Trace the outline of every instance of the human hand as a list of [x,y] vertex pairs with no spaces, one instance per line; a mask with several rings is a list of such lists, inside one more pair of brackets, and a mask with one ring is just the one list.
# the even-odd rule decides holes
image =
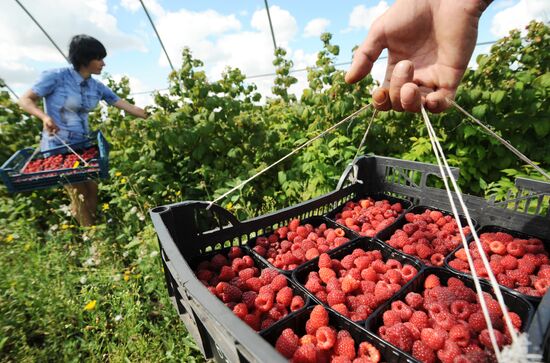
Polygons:
[[374,63],[384,49],[388,48],[388,62],[384,81],[381,87],[373,92],[373,105],[379,110],[389,110],[419,112],[421,103],[431,112],[441,112],[449,107],[446,97],[453,99],[457,88],[466,69],[476,43],[479,18],[490,1],[476,0],[398,0],[388,10],[373,23],[365,40],[355,52],[352,64],[345,77],[346,83],[355,83],[369,74]]
[[51,135],[57,133],[59,130],[59,128],[51,117],[46,115],[43,119],[43,128]]

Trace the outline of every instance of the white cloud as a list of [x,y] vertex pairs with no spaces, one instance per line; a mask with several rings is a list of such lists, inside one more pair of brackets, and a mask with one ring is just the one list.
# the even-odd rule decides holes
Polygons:
[[307,38],[308,37],[318,37],[323,33],[327,30],[326,29],[330,23],[330,20],[323,18],[315,18],[307,23],[306,27],[305,27],[303,36]]
[[[164,14],[164,10],[160,4],[155,0],[144,0],[145,7],[146,7],[148,12],[155,16],[161,16]],[[121,0],[120,5],[125,9],[133,13],[144,10],[139,0]]]
[[377,5],[368,8],[363,5],[359,5],[353,8],[353,9],[349,16],[348,28],[344,31],[348,31],[360,29],[369,29],[373,22],[389,8],[388,2],[384,1],[380,1]]
[[[141,79],[132,75],[126,74],[114,74],[110,76],[119,83],[122,77],[128,77],[131,96],[130,97],[134,99],[136,106],[143,107],[147,105],[152,105],[154,102],[152,93],[141,93],[147,91],[151,91],[152,87],[145,85]],[[135,93],[140,93],[138,94],[132,95]]]
[[495,15],[492,21],[491,32],[498,37],[506,36],[511,29],[517,28],[522,29],[533,19],[545,21],[550,20],[550,1],[546,0],[520,0],[519,2],[512,6],[506,8]]

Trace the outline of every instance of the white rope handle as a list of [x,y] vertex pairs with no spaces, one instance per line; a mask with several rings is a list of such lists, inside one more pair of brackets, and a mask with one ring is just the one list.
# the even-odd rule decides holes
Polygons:
[[85,166],[89,166],[89,165],[79,154],[75,152],[73,148],[72,148],[61,138],[55,133],[53,135],[66,147],[74,154],[83,162]]
[[464,114],[480,126],[489,134],[495,138],[511,151],[519,158],[531,166],[541,174],[549,180],[550,180],[550,175],[517,149],[504,139],[472,115],[459,105],[453,100],[449,98],[446,98],[449,102]]
[[20,174],[23,174],[25,169],[32,160],[40,150],[40,143],[35,149],[28,159],[19,171]]
[[370,107],[369,103],[358,110],[349,115],[342,120],[337,123],[313,138],[304,143],[286,155],[239,184],[209,203],[206,209],[210,209],[213,204],[222,199],[233,192],[241,188],[246,184],[252,180],[286,159],[300,150],[306,147],[316,140],[324,136],[328,133],[332,131],[342,124],[346,122],[356,116],[363,111]]

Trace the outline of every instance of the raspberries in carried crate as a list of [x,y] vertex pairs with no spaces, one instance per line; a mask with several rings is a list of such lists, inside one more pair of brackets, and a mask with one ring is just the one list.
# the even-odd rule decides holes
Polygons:
[[[43,171],[74,168],[76,166],[74,165],[83,166],[85,165],[79,165],[82,161],[74,154],[71,153],[67,154],[59,154],[33,160],[28,164],[22,172],[24,174],[28,174]],[[98,164],[97,159],[99,152],[97,147],[90,147],[92,148],[85,149],[81,155],[82,159],[89,163],[89,166],[97,166]]]
[[[416,207],[410,212],[405,214],[405,220],[399,228],[392,232],[391,236],[378,236],[392,247],[398,249],[406,254],[414,256],[430,266],[443,266],[446,255],[458,247],[461,242],[461,236],[455,219],[451,215],[447,215],[440,211],[421,207]],[[470,234],[470,228],[467,226],[462,228],[466,237]],[[413,211],[423,209],[422,213]]]
[[264,268],[256,263],[252,257],[245,254],[244,250],[239,247],[231,247],[227,254],[217,253],[211,259],[200,262],[195,270],[196,277],[207,287],[210,292],[216,296],[242,320],[257,331],[265,329],[288,314],[298,310],[306,305],[307,299],[301,291],[293,286],[286,277],[274,269]]
[[345,204],[341,212],[335,214],[335,219],[337,223],[344,225],[363,236],[373,237],[375,234],[393,224],[405,209],[401,202],[396,202],[392,204],[386,199],[376,201],[371,197],[356,201],[350,201]]
[[306,220],[294,219],[287,225],[279,228],[273,233],[265,236],[261,236],[256,239],[252,248],[257,254],[263,257],[271,264],[277,268],[284,270],[292,270],[307,261],[315,258],[321,254],[342,245],[350,240],[353,236],[350,231],[346,231],[332,222],[332,227],[330,221],[321,217],[313,217]]
[[323,306],[317,305],[303,312],[293,321],[285,322],[283,327],[279,327],[274,331],[266,332],[265,337],[269,340],[275,340],[275,347],[277,351],[294,363],[313,362],[336,362],[377,363],[381,361],[381,354],[375,345],[368,341],[365,331],[358,327],[348,326],[336,317],[331,315]]
[[[486,254],[489,258],[491,268],[499,284],[529,296],[542,297],[550,287],[550,262],[548,254],[541,239],[517,233],[500,231],[482,233],[478,236]],[[464,248],[456,249],[454,254],[449,257],[448,265],[458,271],[471,273]],[[482,261],[478,250],[475,241],[469,243],[469,248],[478,277],[488,278],[487,271]],[[490,227],[486,229],[494,229]]]
[[[342,315],[354,321],[364,321],[379,306],[395,294],[418,273],[418,269],[404,260],[400,261],[394,258],[385,258],[382,252],[383,246],[374,241],[369,242],[365,241],[354,242],[348,251],[338,251],[338,256],[331,256],[325,253],[320,256],[317,262],[318,269],[313,265],[305,267],[296,274],[296,279],[321,302],[327,305]],[[371,250],[366,250],[358,246],[370,245]]]
[[[433,273],[427,273],[424,281],[418,288],[403,294],[401,300],[396,299],[377,314],[382,314],[367,322],[368,329],[375,331],[383,339],[422,362],[496,362],[486,322],[475,290],[467,286],[462,279],[455,277],[449,272],[445,272],[442,276],[446,277],[446,284],[437,276],[443,274],[434,269]],[[497,342],[500,348],[511,343],[511,336],[506,326],[501,308],[492,295],[484,291],[483,295],[488,308]],[[515,330],[519,331],[526,322],[517,312],[508,311]],[[526,313],[530,306],[528,302],[519,303],[513,296],[516,306],[507,302],[508,308]]]

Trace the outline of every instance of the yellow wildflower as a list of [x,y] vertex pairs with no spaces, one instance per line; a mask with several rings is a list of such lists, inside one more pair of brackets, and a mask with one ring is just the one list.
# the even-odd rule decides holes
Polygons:
[[127,178],[122,178],[120,182],[122,183],[120,184],[125,184],[127,180],[125,179]]
[[69,225],[67,224],[62,224],[61,227],[63,229],[68,229],[69,227]]
[[13,234],[9,234],[6,238],[7,239],[5,239],[7,243],[11,243],[9,242],[13,241],[14,237]]
[[119,171],[117,171],[115,174],[116,177],[119,177],[123,174]]
[[104,203],[102,207],[102,208],[104,211],[109,209],[109,205],[108,203]]
[[73,168],[77,168],[79,165],[80,164],[79,161],[75,161],[74,165],[73,163]]
[[90,311],[95,309],[97,301],[95,300],[90,300],[92,301],[88,302],[84,308],[85,311]]

